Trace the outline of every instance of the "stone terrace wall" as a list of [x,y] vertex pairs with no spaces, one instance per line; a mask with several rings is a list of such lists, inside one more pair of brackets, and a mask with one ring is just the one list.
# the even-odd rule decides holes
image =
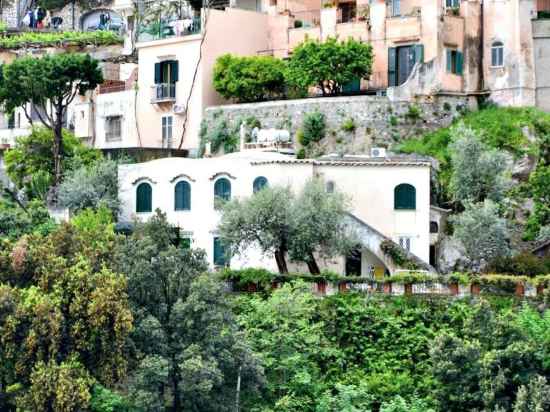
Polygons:
[[[440,95],[412,102],[392,101],[388,97],[367,96],[351,96],[272,101],[268,102],[215,106],[205,109],[205,121],[212,125],[216,118],[222,116],[232,124],[238,124],[244,119],[254,117],[260,121],[262,128],[277,128],[290,130],[294,142],[297,130],[301,127],[304,115],[317,110],[325,114],[327,126],[327,136],[318,147],[319,154],[335,152],[356,153],[367,153],[371,147],[391,147],[392,143],[444,127],[448,126],[454,118],[467,108],[473,110],[477,108],[476,101],[465,96]],[[352,118],[355,125],[355,131],[346,131],[342,129],[343,122]]]

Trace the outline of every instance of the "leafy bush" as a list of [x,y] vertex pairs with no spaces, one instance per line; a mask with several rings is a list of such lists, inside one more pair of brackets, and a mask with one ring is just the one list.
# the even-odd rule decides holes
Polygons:
[[305,147],[309,146],[313,142],[318,142],[325,137],[326,130],[326,126],[325,115],[318,111],[314,111],[304,115],[302,127],[298,133],[298,140],[301,145]]
[[526,252],[510,257],[504,257],[495,259],[490,266],[489,270],[492,272],[528,276],[532,277],[548,273],[550,273],[550,258],[541,258],[530,253]]
[[534,203],[534,211],[529,217],[526,230],[526,238],[529,240],[535,239],[539,235],[542,228],[547,225],[550,225],[550,165],[540,164],[530,177],[528,191]]
[[300,89],[307,89],[311,87],[318,87],[324,96],[337,94],[341,92],[343,86],[357,79],[368,79],[371,73],[373,54],[371,45],[351,38],[341,42],[336,38],[330,37],[324,42],[313,40],[306,40],[295,48],[290,59],[286,77],[289,84]]
[[91,412],[128,412],[131,410],[129,402],[124,397],[100,385],[93,385],[91,393],[90,406]]
[[7,238],[15,240],[25,234],[36,233],[45,235],[52,231],[55,227],[55,223],[50,217],[48,211],[43,202],[36,200],[31,201],[25,206],[25,210],[7,201],[0,199],[0,238]]
[[410,269],[412,270],[419,269],[418,264],[413,260],[409,258],[407,251],[400,246],[394,242],[390,240],[385,240],[381,243],[380,248],[384,254],[390,258],[398,267],[405,269]]
[[45,33],[37,32],[25,32],[15,35],[0,38],[0,49],[15,49],[32,45],[34,47],[43,47],[58,46],[66,43],[77,44],[82,46],[87,45],[108,45],[119,44],[123,42],[121,37],[111,31],[99,30],[93,31],[71,32],[73,31]]
[[217,58],[214,70],[213,77],[214,89],[225,98],[230,99],[234,99],[240,102],[252,102],[275,99],[283,97],[285,89],[285,81],[284,74],[286,67],[285,61],[269,56],[249,56],[243,57],[226,54]]
[[349,118],[345,119],[341,126],[341,129],[346,132],[351,133],[355,131],[356,127],[355,120],[354,121],[353,117],[347,117]]
[[200,153],[203,154],[207,143],[210,143],[210,149],[212,154],[216,154],[223,150],[223,153],[231,153],[237,150],[240,138],[240,125],[236,124],[232,125],[226,118],[220,115],[214,118],[213,124],[209,124],[206,120],[203,120],[200,131]]

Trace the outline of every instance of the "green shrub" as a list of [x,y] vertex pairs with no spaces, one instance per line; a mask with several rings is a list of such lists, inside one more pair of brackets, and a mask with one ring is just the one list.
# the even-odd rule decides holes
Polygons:
[[204,154],[205,148],[207,143],[210,143],[210,149],[212,154],[216,154],[223,150],[223,153],[231,153],[237,150],[240,138],[240,125],[237,121],[235,124],[231,124],[224,116],[215,116],[211,124],[205,120],[202,122],[199,134],[200,140],[200,155]]
[[405,116],[406,116],[410,121],[415,122],[421,119],[422,117],[422,112],[419,106],[415,105],[410,105],[407,112]]
[[411,259],[409,257],[407,253],[404,249],[394,242],[390,240],[385,240],[381,243],[380,248],[385,255],[391,258],[394,263],[398,266],[404,269],[408,269],[413,270],[419,269],[418,264]]
[[310,143],[314,142],[318,142],[324,138],[326,133],[326,128],[325,115],[317,110],[312,112],[308,113],[304,116],[303,121],[302,127],[299,132],[298,136],[298,140],[302,146],[308,147]]
[[306,152],[304,148],[300,148],[297,153],[296,156],[297,159],[305,159],[306,157]]
[[341,126],[341,129],[346,132],[351,133],[355,131],[356,127],[356,125],[353,117],[347,117],[349,118],[345,119]]
[[243,57],[226,54],[217,59],[214,69],[213,76],[213,81],[215,90],[226,99],[234,99],[239,102],[252,102],[282,98],[285,90],[285,80],[284,73],[286,68],[286,64],[283,60],[268,56],[247,56]]
[[42,47],[57,46],[64,43],[68,43],[77,44],[82,46],[90,44],[99,45],[107,45],[118,44],[123,42],[122,38],[111,31],[99,30],[90,32],[72,32],[74,31],[48,33],[38,32],[25,32],[15,35],[0,38],[0,49],[15,49],[30,45],[37,47]]
[[491,263],[490,271],[497,273],[528,276],[532,277],[548,273],[550,273],[550,258],[541,258],[527,252],[522,253],[511,257],[506,257],[497,259]]

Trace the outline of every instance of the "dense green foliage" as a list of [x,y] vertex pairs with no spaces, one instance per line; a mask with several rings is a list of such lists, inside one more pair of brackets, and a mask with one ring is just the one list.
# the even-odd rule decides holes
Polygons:
[[63,46],[69,44],[74,44],[82,46],[89,45],[96,45],[100,46],[117,44],[122,43],[121,37],[110,31],[99,30],[90,32],[73,32],[69,31],[48,33],[44,32],[25,32],[15,35],[7,36],[0,38],[0,49],[16,49],[24,47],[48,47]]
[[297,139],[300,144],[305,147],[309,146],[313,142],[318,142],[324,138],[326,133],[326,124],[325,115],[318,111],[313,111],[304,115],[302,126],[297,133]]
[[372,48],[370,44],[355,40],[351,37],[343,42],[334,37],[329,37],[324,42],[308,39],[295,48],[289,61],[287,73],[287,82],[298,89],[306,90],[311,87],[319,88],[323,96],[341,93],[343,86],[357,79],[366,79],[370,76],[373,57]]
[[[14,147],[5,153],[6,172],[13,183],[20,189],[24,189],[28,198],[43,198],[49,187],[54,182],[54,163],[51,150],[54,138],[51,130],[35,127],[30,135],[18,138]],[[101,158],[101,152],[86,146],[71,133],[63,131],[62,167],[66,172],[90,165]]]
[[74,100],[77,94],[84,95],[87,91],[95,89],[97,85],[103,82],[103,76],[97,60],[91,58],[89,54],[67,53],[60,54],[48,54],[40,58],[29,56],[22,57],[2,66],[2,75],[0,79],[0,102],[8,113],[19,107],[23,107],[28,118],[30,114],[27,111],[30,103],[38,109],[36,112],[42,124],[53,132],[51,150],[53,165],[53,186],[58,186],[62,180],[64,153],[64,139],[63,126],[68,107]]
[[544,316],[530,306],[514,307],[511,300],[501,299],[491,306],[486,302],[455,301],[444,299],[388,298],[367,297],[357,294],[345,294],[319,300],[314,298],[306,286],[299,284],[285,286],[266,298],[258,296],[239,298],[236,303],[240,321],[254,349],[260,354],[268,382],[262,397],[249,400],[249,411],[329,411],[334,410],[357,411],[418,411],[439,410],[443,411],[496,410],[512,411],[520,405],[536,403],[542,412],[548,408],[548,380],[550,376],[548,350],[548,310]]
[[276,99],[283,96],[285,89],[285,70],[286,66],[284,60],[269,56],[234,56],[230,54],[226,54],[217,58],[213,74],[214,89],[226,99],[234,99],[238,102],[251,102]]

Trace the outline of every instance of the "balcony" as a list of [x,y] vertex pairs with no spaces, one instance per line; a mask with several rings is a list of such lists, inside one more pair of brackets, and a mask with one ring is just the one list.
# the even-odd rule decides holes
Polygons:
[[197,16],[192,18],[176,20],[170,19],[162,19],[155,21],[142,24],[139,27],[138,42],[146,42],[165,39],[169,38],[180,37],[197,34],[201,33],[201,18]]
[[394,40],[395,41],[415,41],[421,37],[421,20],[420,16],[401,16],[399,17],[392,17],[387,19],[386,24],[386,37]]
[[161,84],[157,84],[152,87],[152,100],[151,98],[152,103],[175,102],[176,98],[175,83],[163,83]]

